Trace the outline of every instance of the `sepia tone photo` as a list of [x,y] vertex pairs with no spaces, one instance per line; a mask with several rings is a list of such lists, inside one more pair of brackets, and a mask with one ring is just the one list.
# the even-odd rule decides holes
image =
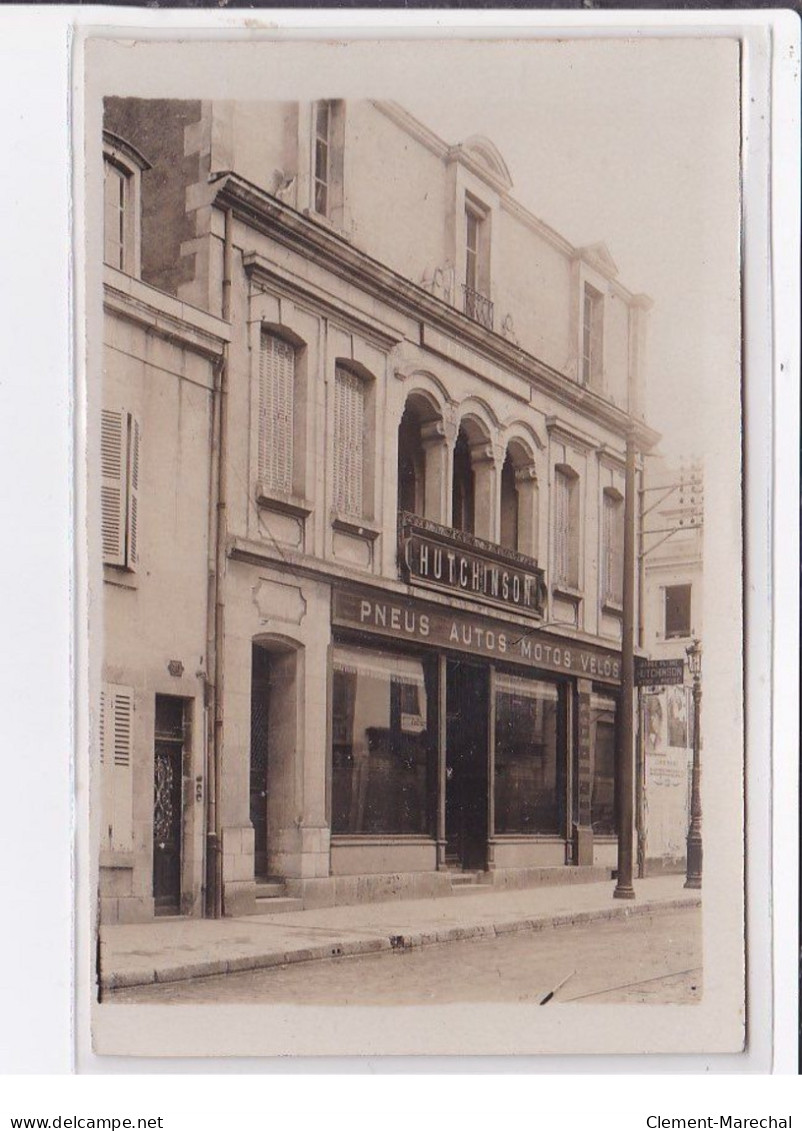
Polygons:
[[[231,1013],[205,1047],[155,1037],[150,1018],[193,1021],[188,1007],[256,1006],[280,1016],[343,1017],[342,1051],[668,1052],[731,1051],[743,1046],[743,749],[740,733],[739,55],[735,40],[219,45],[217,86],[203,73],[203,44],[170,44],[186,71],[180,92],[160,78],[160,43],[126,45],[106,42],[87,53],[87,376],[90,626],[93,673],[90,827],[96,960],[93,1017],[98,1052],[244,1052],[225,1037]],[[360,1038],[363,1008],[415,1007],[415,1026],[437,1037]],[[331,1052],[318,1020],[296,1045],[275,1034],[265,1052]],[[502,1047],[487,1008],[515,1009],[524,1027]],[[443,1007],[461,1006],[459,1031],[442,1032]]]

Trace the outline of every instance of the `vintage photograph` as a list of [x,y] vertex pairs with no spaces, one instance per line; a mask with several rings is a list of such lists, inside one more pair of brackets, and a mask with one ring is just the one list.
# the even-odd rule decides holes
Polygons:
[[[580,1007],[599,1007],[594,1031],[610,1022],[609,1052],[738,1050],[744,1041],[742,745],[737,697],[740,645],[739,49],[735,39],[590,40],[401,44],[218,44],[216,84],[203,69],[203,45],[169,45],[186,77],[162,81],[160,43],[120,44],[98,41],[87,54],[87,309],[87,381],[90,608],[89,642],[95,665],[91,767],[96,1049],[104,1052],[103,1024],[124,1016],[146,1052],[147,1006],[230,1005],[277,1007],[539,1007],[519,1051],[548,1051],[549,1026],[561,1025],[567,1051],[604,1051]],[[628,1030],[614,1006],[642,1006]],[[709,924],[707,901],[730,914]]]

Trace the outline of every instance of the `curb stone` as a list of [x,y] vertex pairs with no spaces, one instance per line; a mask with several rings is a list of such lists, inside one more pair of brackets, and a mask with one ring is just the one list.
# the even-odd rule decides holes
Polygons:
[[288,951],[275,951],[226,959],[206,960],[154,969],[112,971],[101,976],[101,988],[108,991],[155,984],[163,984],[230,973],[237,973],[293,964],[395,950],[409,950],[431,945],[496,937],[524,931],[538,931],[584,925],[597,921],[609,921],[696,908],[701,905],[701,896],[687,896],[656,903],[631,905],[541,917],[502,921],[495,924],[480,924],[388,935],[377,935]]

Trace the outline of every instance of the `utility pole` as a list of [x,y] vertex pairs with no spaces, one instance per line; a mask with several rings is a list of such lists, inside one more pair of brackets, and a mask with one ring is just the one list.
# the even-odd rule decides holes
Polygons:
[[618,730],[619,740],[616,791],[618,826],[618,866],[617,883],[612,896],[619,899],[634,899],[633,874],[633,857],[634,737],[634,644],[635,612],[635,535],[636,513],[636,450],[634,425],[627,432],[626,451],[624,515],[624,566],[622,644],[622,687],[621,720]]

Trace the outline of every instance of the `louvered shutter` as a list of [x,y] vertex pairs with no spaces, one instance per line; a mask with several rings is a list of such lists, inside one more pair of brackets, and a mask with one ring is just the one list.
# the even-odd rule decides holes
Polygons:
[[103,409],[101,416],[101,509],[103,561],[113,565],[125,565],[127,424],[126,414],[121,411]]
[[613,578],[614,512],[615,500],[607,493],[603,493],[602,533],[602,593],[603,599],[614,599]]
[[623,553],[624,529],[623,500],[617,498],[609,500],[612,504],[611,523],[611,550],[610,557],[611,595],[615,601],[621,603],[623,599]]
[[260,483],[271,491],[291,495],[293,482],[293,433],[295,366],[295,348],[280,338],[265,332],[261,339],[259,415],[259,447],[258,472]]
[[140,466],[140,450],[141,432],[139,421],[133,416],[129,416],[129,462],[128,485],[126,563],[131,569],[135,568],[139,558],[138,549],[139,515],[138,499]]
[[337,368],[335,383],[334,426],[334,501],[336,510],[342,514],[360,518],[363,514],[364,438],[366,392],[364,381],[353,372]]
[[115,852],[131,852],[133,848],[133,792],[132,787],[133,689],[121,685],[105,684],[101,693],[101,717],[100,734],[101,756],[101,846]]
[[565,479],[566,541],[566,580],[568,585],[573,588],[579,588],[579,539],[580,535],[579,520],[579,502],[578,479],[574,476],[566,475]]
[[100,783],[99,794],[100,816],[100,849],[110,849],[112,842],[114,782],[113,777],[113,756],[110,751],[109,737],[113,729],[108,717],[111,710],[111,694],[106,684],[101,690],[100,705],[99,743],[100,749]]
[[557,470],[555,474],[554,538],[554,560],[556,580],[559,583],[566,583],[568,579],[568,483],[565,474]]

